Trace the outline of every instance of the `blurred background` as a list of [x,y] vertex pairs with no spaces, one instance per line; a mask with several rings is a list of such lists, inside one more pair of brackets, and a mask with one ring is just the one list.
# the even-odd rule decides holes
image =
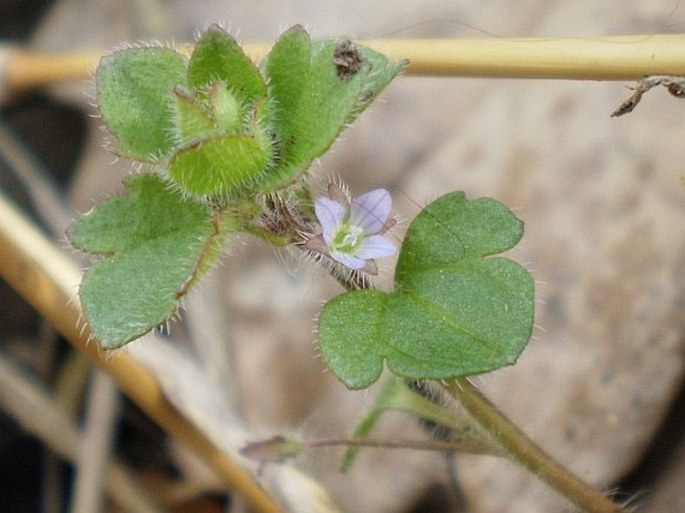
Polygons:
[[[683,377],[685,354],[685,144],[685,103],[659,88],[649,92],[631,115],[610,119],[611,112],[630,94],[623,83],[423,77],[402,76],[312,169],[315,185],[339,176],[356,193],[383,186],[393,191],[395,213],[406,222],[395,232],[397,239],[421,207],[444,192],[463,189],[470,198],[489,195],[505,203],[526,223],[526,236],[514,254],[536,277],[538,298],[535,336],[516,366],[477,379],[479,386],[531,437],[580,476],[651,513],[685,511],[685,399]],[[375,391],[349,392],[327,372],[317,354],[314,318],[323,301],[340,291],[335,282],[290,253],[276,251],[253,238],[232,239],[221,266],[195,294],[169,335],[154,334],[126,350],[158,374],[174,404],[229,452],[249,441],[281,433],[310,437],[349,436],[371,402]],[[248,511],[240,499],[226,492],[215,477],[116,391],[115,387],[72,350],[8,285],[0,282],[0,511],[29,512]],[[104,50],[137,41],[190,42],[212,22],[219,22],[241,41],[272,40],[293,23],[303,23],[314,37],[378,38],[588,36],[681,32],[685,26],[685,6],[678,1],[438,0],[253,0],[249,1],[117,0],[0,0],[0,43],[40,51]],[[366,449],[348,475],[338,473],[341,450],[312,450],[286,468],[269,466],[261,473],[267,487],[293,511],[434,512],[450,511],[470,513],[574,511],[572,507],[528,474],[501,459]],[[93,83],[74,82],[20,94],[0,94],[0,187],[82,266],[88,261],[69,248],[65,233],[74,216],[122,189],[121,181],[135,170],[109,153],[92,103]],[[375,435],[389,439],[422,438],[426,434],[411,417],[398,413],[385,416]],[[86,478],[99,461],[116,462],[130,479],[107,484],[103,493]],[[29,389],[38,399],[22,416],[16,413],[25,402],[17,391]],[[387,283],[393,262],[385,262],[381,270]],[[43,423],[46,431],[38,437],[34,425]],[[140,494],[140,505],[125,501]],[[56,455],[57,445],[72,458]]]

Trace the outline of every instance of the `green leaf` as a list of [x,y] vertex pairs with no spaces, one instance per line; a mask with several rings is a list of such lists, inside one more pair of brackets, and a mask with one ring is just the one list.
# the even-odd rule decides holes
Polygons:
[[302,26],[295,25],[281,35],[272,48],[265,63],[265,72],[269,80],[269,94],[272,105],[271,114],[273,127],[286,149],[291,139],[295,128],[293,114],[298,111],[300,102],[304,91],[304,86],[308,80],[309,75],[311,52],[311,44],[308,34]]
[[198,88],[206,86],[218,81],[228,86],[236,96],[250,104],[266,96],[266,85],[258,69],[232,37],[217,25],[212,25],[202,36],[196,44],[188,66],[188,83],[191,88]]
[[185,144],[205,137],[217,131],[216,127],[206,108],[197,98],[181,89],[177,87],[174,91],[174,104],[176,112],[176,119],[178,139],[178,143]]
[[238,193],[262,174],[268,163],[269,154],[259,138],[247,135],[228,135],[195,142],[179,150],[171,160],[169,171],[172,178],[186,191],[199,196],[217,196]]
[[380,54],[343,40],[327,40],[310,42],[307,33],[298,25],[281,35],[268,57],[265,68],[269,84],[269,94],[274,129],[279,142],[280,158],[279,165],[272,169],[259,185],[260,190],[268,190],[284,186],[291,182],[316,158],[328,150],[345,126],[354,120],[359,114],[404,66],[406,62],[392,63]]
[[396,291],[392,293],[370,290],[348,292],[333,299],[325,306],[319,321],[319,335],[323,357],[334,374],[350,388],[366,388],[377,380],[385,362],[391,371],[400,376],[412,379],[448,379],[486,372],[514,363],[528,341],[532,330],[534,289],[532,278],[523,267],[507,258],[491,256],[513,247],[523,235],[522,223],[504,206],[488,197],[469,202],[461,192],[444,196],[427,206],[411,224],[400,253],[395,275]]
[[154,174],[142,174],[131,177],[127,183],[128,195],[114,197],[102,203],[78,220],[71,233],[72,242],[78,249],[105,256],[88,270],[82,281],[79,293],[85,316],[94,335],[105,349],[118,348],[165,322],[173,315],[190,287],[209,267],[218,256],[228,228],[215,220],[216,214],[208,207],[199,203],[186,200]]
[[219,83],[216,84],[208,90],[208,99],[211,110],[212,116],[217,127],[226,133],[235,132],[241,128],[243,113],[240,104],[233,94]]
[[356,107],[348,120],[349,123],[354,119],[374,101],[378,95],[410,62],[405,59],[393,62],[389,61],[385,55],[363,46],[358,46],[358,49],[363,58],[368,62],[368,74],[365,78],[360,97]]
[[97,92],[97,101],[104,121],[108,129],[116,137],[116,149],[122,155],[136,160],[149,162],[168,154],[174,144],[174,112],[172,106],[172,91],[174,87],[184,84],[187,62],[185,57],[171,49],[150,47],[122,50],[103,57],[98,67],[96,76]]

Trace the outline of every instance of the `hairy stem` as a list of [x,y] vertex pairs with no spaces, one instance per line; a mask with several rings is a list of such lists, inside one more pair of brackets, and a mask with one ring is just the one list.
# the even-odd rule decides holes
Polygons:
[[548,455],[532,441],[503,414],[467,379],[462,378],[450,382],[445,385],[450,394],[461,402],[463,406],[502,446],[512,458],[588,513],[624,513],[625,509],[580,479]]
[[473,443],[467,440],[463,440],[454,442],[450,441],[430,440],[383,440],[363,438],[322,438],[302,441],[302,445],[308,448],[331,447],[339,446],[348,447],[363,447],[383,449],[409,449],[427,451],[455,452],[464,453],[482,454],[486,452],[484,448]]

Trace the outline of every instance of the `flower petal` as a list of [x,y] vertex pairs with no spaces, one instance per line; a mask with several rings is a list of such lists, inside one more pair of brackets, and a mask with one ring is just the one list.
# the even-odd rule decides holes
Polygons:
[[392,244],[388,238],[380,235],[373,235],[365,238],[355,252],[355,256],[361,259],[366,260],[385,257],[394,255],[397,251],[396,247]]
[[323,235],[326,244],[330,244],[338,231],[347,214],[347,208],[343,205],[329,198],[323,196],[316,199],[315,204],[315,213],[322,227]]
[[331,251],[330,255],[333,259],[351,269],[358,270],[364,268],[366,264],[366,261],[346,253],[341,253],[337,251]]
[[362,227],[365,234],[376,234],[381,231],[391,211],[392,205],[391,197],[388,191],[384,189],[377,189],[368,192],[352,200],[351,204],[350,219],[350,223]]

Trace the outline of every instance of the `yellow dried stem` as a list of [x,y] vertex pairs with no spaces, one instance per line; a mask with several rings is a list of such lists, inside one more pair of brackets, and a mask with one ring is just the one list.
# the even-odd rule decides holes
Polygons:
[[685,35],[635,35],[627,36],[573,38],[506,38],[407,40],[375,40],[362,42],[391,58],[408,58],[411,63],[407,73],[457,76],[591,80],[636,80],[648,75],[685,75]]
[[[636,80],[649,75],[685,76],[685,36],[677,34],[567,38],[473,38],[457,39],[369,40],[360,42],[394,59],[408,58],[412,62],[406,71],[410,74],[478,77],[533,78],[588,80]],[[97,51],[67,54],[42,54],[5,48],[4,83],[11,92],[62,81],[87,78],[96,65],[102,52]],[[256,61],[268,53],[270,45],[266,43],[249,43],[245,45],[245,52]]]

